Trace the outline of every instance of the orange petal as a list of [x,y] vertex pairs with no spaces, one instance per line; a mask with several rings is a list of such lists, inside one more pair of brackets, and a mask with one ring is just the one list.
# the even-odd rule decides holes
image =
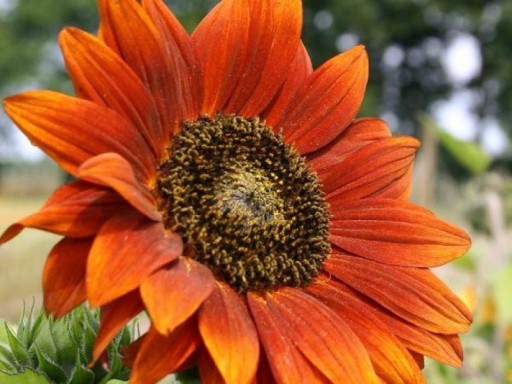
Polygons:
[[333,250],[333,255],[324,261],[324,268],[340,280],[372,299],[402,318],[432,332],[450,334],[464,332],[468,330],[471,315],[464,305],[449,288],[433,275],[431,271],[427,269],[411,268],[387,265],[356,257],[349,256]]
[[85,32],[75,28],[68,28],[61,32],[59,39],[66,65],[74,84],[76,92],[79,97],[88,99],[112,109],[129,119],[132,123],[143,135],[149,149],[155,158],[159,159],[164,148],[161,144],[162,138],[158,136],[162,130],[155,118],[156,114],[156,108],[150,92],[126,63],[116,54],[95,37]]
[[397,191],[393,187],[398,183],[406,190],[410,185],[404,185],[402,179],[410,170],[419,142],[411,137],[393,137],[379,140],[369,144],[347,156],[343,161],[319,172],[319,178],[322,185],[322,190],[328,195],[327,200],[343,201],[371,197],[380,197],[397,198]]
[[7,228],[0,237],[0,244],[5,243],[20,233],[24,227],[36,228],[64,236],[75,237],[87,237],[95,235],[106,220],[116,212],[129,208],[119,196],[110,190],[81,181],[75,181],[58,188],[39,211],[21,220]]
[[460,256],[469,249],[471,243],[467,234],[460,229],[435,217],[432,213],[425,209],[402,201],[387,199],[363,199],[335,204],[331,204],[332,220],[330,226],[330,241],[345,251],[352,254],[387,264],[422,267],[431,267],[443,264]]
[[149,275],[162,266],[171,262],[181,255],[183,247],[181,238],[176,234],[166,232],[161,224],[149,222],[146,218],[135,213],[127,213],[112,218],[102,227],[95,240],[88,259],[86,283],[88,299],[91,305],[98,306],[103,305],[137,288]]
[[158,332],[165,335],[172,331],[175,327],[182,323],[191,316],[211,293],[214,287],[214,278],[210,270],[205,266],[191,259],[184,257],[180,257],[177,262],[168,268],[164,268],[160,269],[145,279],[141,286],[141,295],[154,325]]
[[259,344],[257,332],[244,299],[225,283],[218,282],[212,293],[204,303],[199,312],[199,329],[205,345],[226,383],[249,383],[255,377],[259,356]]
[[[286,332],[281,328],[279,323],[275,321],[264,297],[250,292],[247,296],[250,309],[255,322],[262,345],[264,349],[274,377],[277,382],[291,384],[303,382],[306,383],[315,383],[325,381],[325,378],[315,369],[311,365],[304,355],[299,352],[294,343],[287,336]],[[264,358],[263,354],[260,360]]]
[[204,71],[204,87],[205,93],[201,113],[211,115],[221,110],[227,103],[241,77],[241,69],[250,53],[251,49],[249,38],[249,33],[251,21],[250,14],[251,6],[249,0],[223,0],[214,7],[201,22],[193,33],[192,38]]
[[[245,116],[255,116],[264,111],[280,89],[286,78],[283,74],[288,72],[294,60],[299,45],[302,26],[302,2],[298,0],[260,0],[249,2],[250,10],[250,24],[243,27],[248,28],[250,47],[243,66],[238,69],[238,83],[227,104],[221,108],[227,112],[233,112]],[[216,36],[209,36],[211,42],[215,41]]]
[[46,311],[58,318],[63,316],[86,299],[85,280],[85,276],[87,259],[92,243],[92,239],[73,239],[65,238],[53,247],[45,263],[43,274],[43,283],[44,305]]
[[130,379],[130,383],[135,384],[144,384],[156,382],[165,376],[178,370],[195,351],[200,343],[200,339],[197,330],[197,325],[194,317],[188,321],[179,326],[168,336],[164,336],[159,333],[152,327],[147,334],[144,339],[137,354]]
[[177,42],[172,40],[164,41],[169,35],[161,36],[158,30],[149,16],[136,0],[124,0],[122,1],[107,1],[103,3],[102,34],[106,39],[108,45],[113,39],[115,43],[115,48],[119,50],[119,54],[151,91],[158,109],[158,116],[160,120],[160,125],[165,131],[159,136],[163,138],[161,145],[165,146],[170,139],[172,133],[185,118],[197,115],[197,100],[192,99],[195,95],[192,91],[191,81],[198,81],[189,77],[191,72],[187,67],[187,63],[182,56],[180,49],[189,43],[181,41]]
[[377,374],[385,383],[426,383],[423,375],[407,350],[402,344],[377,317],[366,311],[362,311],[362,306],[358,305],[356,298],[345,295],[343,291],[338,290],[327,282],[323,283],[314,283],[308,286],[306,290],[316,296],[330,308],[347,323],[365,345]]
[[333,58],[324,64],[311,75],[283,110],[276,124],[277,127],[283,127],[286,141],[293,144],[302,156],[319,149],[335,139],[349,124],[355,116],[361,105],[368,77],[368,58],[363,46],[358,46]]
[[331,382],[340,383],[376,383],[377,379],[368,354],[363,344],[346,323],[341,319],[325,305],[300,289],[292,288],[284,288],[274,293],[266,295],[267,302],[274,321],[285,331],[288,336],[315,367],[319,369]]
[[77,174],[79,178],[93,183],[112,188],[130,203],[135,208],[150,219],[156,221],[160,221],[160,215],[156,208],[156,204],[148,189],[138,181],[129,163],[122,157],[115,153],[106,153],[90,158],[79,167]]
[[101,318],[100,327],[97,334],[94,346],[92,364],[98,360],[105,349],[120,330],[137,315],[145,309],[138,291],[134,291],[125,295],[101,308]]
[[284,77],[285,79],[283,85],[265,113],[263,113],[263,117],[268,125],[274,127],[276,132],[279,132],[280,127],[276,127],[275,124],[283,109],[298,90],[304,83],[313,71],[311,60],[307,51],[303,43],[301,42],[297,50],[295,58],[289,70]]
[[157,28],[170,57],[174,59],[174,65],[180,68],[176,71],[182,75],[173,80],[179,82],[182,89],[180,99],[188,103],[184,105],[182,120],[193,119],[197,119],[200,108],[200,105],[203,99],[203,77],[201,65],[190,36],[171,11],[162,0],[145,0],[141,3]]
[[[390,137],[391,133],[387,125],[383,120],[375,118],[361,118],[355,120],[338,136],[332,142],[318,150],[308,155],[307,160],[314,171],[318,173],[320,178],[323,173],[332,166],[342,163],[343,160],[352,153],[369,144],[378,140]],[[344,169],[341,173],[345,173]]]
[[154,173],[155,161],[147,147],[145,141],[133,125],[122,116],[110,109],[87,100],[80,99],[50,91],[31,91],[4,99],[4,106],[7,113],[34,145],[38,146],[57,162],[64,169],[72,174],[76,174],[77,168],[85,161],[95,155],[107,152],[117,152],[131,163],[138,175],[145,177]]
[[226,384],[222,376],[218,370],[207,349],[203,346],[199,348],[198,355],[198,368],[201,380],[202,383],[215,384]]

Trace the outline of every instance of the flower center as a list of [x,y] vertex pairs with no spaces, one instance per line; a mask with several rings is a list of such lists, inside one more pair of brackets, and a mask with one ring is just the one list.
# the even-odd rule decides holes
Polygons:
[[317,275],[328,252],[328,209],[318,184],[316,174],[312,173],[303,159],[277,135],[257,119],[245,119],[239,116],[218,114],[214,119],[203,117],[194,122],[185,122],[180,132],[174,136],[168,158],[159,167],[157,190],[164,224],[167,229],[178,232],[187,244],[187,255],[208,266],[218,278],[226,282],[239,292],[270,289],[282,286],[305,286]]

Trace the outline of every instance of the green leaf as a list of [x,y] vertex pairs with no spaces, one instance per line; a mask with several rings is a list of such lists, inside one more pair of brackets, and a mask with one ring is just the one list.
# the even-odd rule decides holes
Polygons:
[[66,374],[62,368],[46,354],[38,348],[35,349],[39,365],[39,369],[46,373],[54,382],[66,382],[67,378]]
[[15,335],[9,324],[5,323],[5,329],[7,334],[8,340],[9,345],[13,356],[17,364],[22,367],[31,365],[31,361],[30,356],[26,348],[23,344]]
[[28,369],[27,369],[22,373],[17,374],[13,375],[10,375],[0,371],[0,383],[5,384],[52,384],[44,375],[40,374]]
[[508,265],[508,266],[500,271],[495,278],[493,283],[494,293],[495,300],[497,309],[497,316],[499,316],[501,320],[504,324],[512,322],[512,265]]
[[468,171],[473,174],[480,174],[486,171],[489,167],[491,163],[491,159],[480,146],[473,142],[463,141],[456,138],[438,126],[430,116],[426,115],[423,115],[419,117],[423,126],[427,129],[433,130],[437,135],[439,142],[458,163]]

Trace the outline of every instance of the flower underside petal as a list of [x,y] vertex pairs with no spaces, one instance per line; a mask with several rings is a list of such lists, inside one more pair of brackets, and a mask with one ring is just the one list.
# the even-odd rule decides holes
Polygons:
[[180,257],[177,262],[168,268],[161,268],[144,280],[141,286],[141,294],[154,326],[161,334],[167,334],[194,314],[202,303],[211,293],[214,288],[214,277],[207,267],[186,257]]
[[430,211],[409,203],[390,199],[362,199],[331,206],[331,213],[333,217],[330,226],[330,241],[343,250],[352,254],[387,264],[418,267],[428,267],[439,266],[460,256],[470,248],[470,241],[468,235],[460,229],[435,217]]
[[109,219],[114,213],[127,209],[127,205],[122,198],[111,190],[82,181],[75,181],[58,188],[39,211],[9,226],[0,237],[0,244],[5,243],[17,235],[26,227],[36,228],[64,236],[79,238],[92,236],[97,233],[105,221]]
[[129,163],[122,157],[115,153],[105,153],[89,159],[80,166],[77,172],[77,177],[92,183],[112,188],[136,209],[150,219],[156,221],[160,221],[160,215],[156,209],[156,204],[148,189],[138,180]]
[[223,378],[228,383],[250,383],[255,377],[259,356],[259,342],[256,329],[247,307],[245,300],[229,286],[222,282],[217,282],[216,286],[212,293],[203,304],[199,313],[199,329],[204,343]]
[[132,372],[130,379],[130,383],[137,384],[143,384],[156,382],[165,376],[170,372],[173,372],[180,368],[196,350],[200,343],[200,338],[197,331],[197,326],[195,318],[193,318],[179,326],[168,336],[162,336],[153,326],[146,334],[135,359]]
[[162,266],[171,262],[181,255],[183,248],[182,239],[176,234],[166,232],[161,224],[150,222],[144,217],[134,212],[128,212],[114,217],[105,223],[96,237],[88,259],[86,284],[87,288],[87,296],[90,303],[95,306],[103,305],[123,295],[140,286],[146,277]]
[[43,283],[44,305],[46,312],[58,318],[63,316],[86,299],[85,279],[87,258],[92,244],[92,239],[75,239],[65,238],[54,246],[46,260],[43,273]]

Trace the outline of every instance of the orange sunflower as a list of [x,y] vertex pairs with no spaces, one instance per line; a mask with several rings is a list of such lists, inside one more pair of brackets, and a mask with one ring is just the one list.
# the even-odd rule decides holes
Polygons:
[[412,165],[418,141],[409,137],[392,137],[384,121],[373,118],[356,118],[368,77],[368,57],[361,45],[337,56],[313,71],[307,51],[301,42],[302,8],[301,0],[224,0],[216,4],[190,37],[161,0],[99,0],[101,24],[98,37],[70,27],[60,34],[60,45],[78,97],[47,91],[28,92],[6,99],[4,109],[34,145],[42,149],[77,180],[58,188],[41,210],[8,227],[0,239],[3,244],[28,226],[64,236],[47,257],[43,278],[45,310],[60,317],[85,300],[101,309],[102,320],[93,355],[97,360],[118,330],[143,310],[151,317],[151,329],[125,351],[134,383],[151,383],[170,373],[196,366],[204,383],[254,383],[421,383],[424,355],[454,366],[461,365],[462,351],[458,334],[468,330],[471,315],[458,298],[429,269],[457,258],[471,246],[468,236],[461,230],[435,217],[430,211],[409,203]]

